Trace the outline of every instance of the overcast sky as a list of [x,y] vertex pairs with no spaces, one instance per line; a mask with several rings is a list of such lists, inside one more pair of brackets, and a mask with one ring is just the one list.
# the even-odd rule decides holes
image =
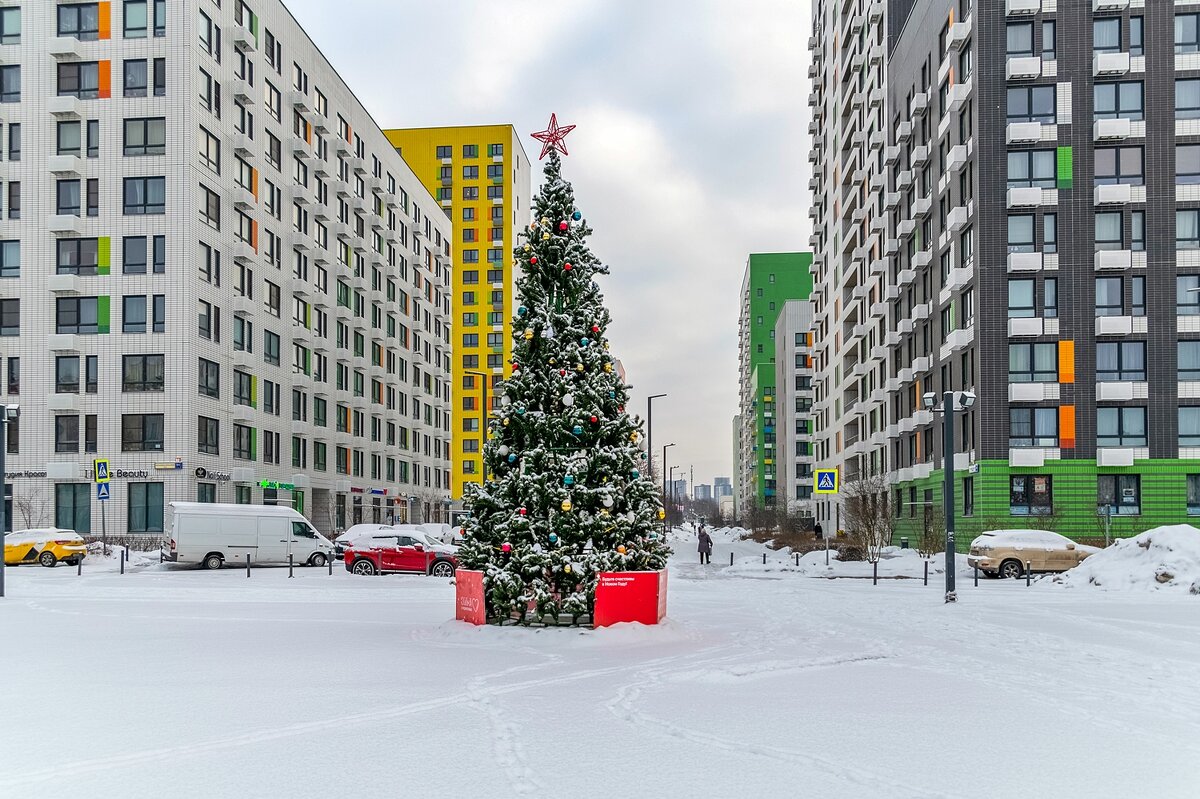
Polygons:
[[[737,299],[748,253],[807,249],[807,38],[810,25],[808,0],[283,0],[382,127],[513,123],[535,161],[541,149],[528,135],[545,127],[551,112],[578,129],[568,136],[564,175],[574,184],[576,199],[595,231],[590,246],[613,272],[602,284],[614,321],[609,333],[613,353],[622,360],[633,388],[634,410],[644,416],[646,395],[666,392],[671,396],[655,401],[654,444],[674,443],[669,462],[694,466],[696,483],[732,474],[731,420],[737,405]],[[535,166],[535,190],[542,172]]]

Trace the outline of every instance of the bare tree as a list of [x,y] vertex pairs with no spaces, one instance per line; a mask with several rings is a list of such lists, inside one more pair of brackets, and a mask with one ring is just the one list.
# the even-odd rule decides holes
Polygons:
[[930,558],[943,550],[945,545],[945,516],[942,507],[937,504],[925,505],[920,536],[918,542],[918,551],[923,558]]
[[28,492],[14,498],[15,509],[22,519],[26,528],[35,528],[45,526],[48,522],[47,498],[41,488],[33,488]]
[[891,507],[889,486],[882,475],[868,475],[846,485],[843,491],[843,505],[842,520],[847,533],[861,545],[865,559],[872,563],[879,560],[883,549],[891,544],[895,528],[895,522]]
[[[429,486],[414,487],[411,494],[415,498],[409,523],[414,524],[429,523],[437,512],[436,508],[446,500],[445,492]],[[429,507],[429,518],[426,517],[425,506]]]

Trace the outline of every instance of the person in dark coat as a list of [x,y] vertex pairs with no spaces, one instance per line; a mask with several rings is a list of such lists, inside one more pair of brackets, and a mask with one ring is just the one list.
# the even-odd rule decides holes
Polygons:
[[704,528],[703,521],[701,521],[698,536],[698,548],[701,564],[711,563],[711,555],[713,547],[713,543],[711,537]]

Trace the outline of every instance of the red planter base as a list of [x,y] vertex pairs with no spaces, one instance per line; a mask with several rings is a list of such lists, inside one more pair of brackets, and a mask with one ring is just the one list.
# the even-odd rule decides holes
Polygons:
[[[595,597],[593,627],[604,627],[619,623],[634,622],[650,625],[658,624],[666,616],[667,573],[665,569],[660,571],[638,572],[608,572],[599,574]],[[487,624],[482,572],[460,569],[455,572],[456,600],[456,619],[475,625]]]

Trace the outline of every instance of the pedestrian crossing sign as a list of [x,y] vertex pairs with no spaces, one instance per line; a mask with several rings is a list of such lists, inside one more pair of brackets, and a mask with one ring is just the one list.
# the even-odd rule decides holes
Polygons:
[[834,494],[838,493],[838,489],[839,477],[837,469],[829,469],[825,470],[819,469],[815,471],[815,486],[814,493],[823,494]]
[[110,483],[96,483],[97,495],[97,499],[100,501],[106,501],[110,499]]
[[100,484],[109,482],[110,478],[109,460],[105,459],[95,459],[93,464],[94,474],[94,482]]

